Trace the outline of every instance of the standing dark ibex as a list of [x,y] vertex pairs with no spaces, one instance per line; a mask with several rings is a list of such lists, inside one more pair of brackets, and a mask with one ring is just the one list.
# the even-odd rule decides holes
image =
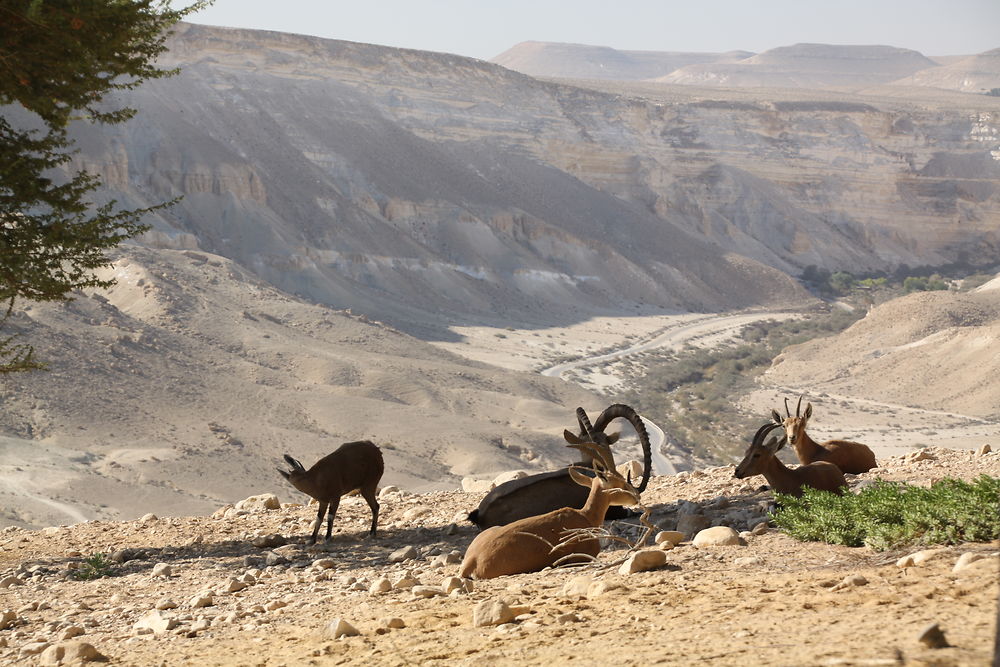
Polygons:
[[379,504],[376,498],[377,486],[384,471],[384,463],[380,449],[370,441],[357,441],[343,444],[333,452],[319,460],[307,471],[299,461],[285,453],[284,460],[293,467],[291,471],[278,470],[295,488],[317,500],[319,507],[316,523],[311,536],[310,544],[314,544],[325,513],[327,516],[326,540],[331,539],[332,523],[338,509],[341,496],[357,489],[367,502],[372,512],[370,535],[376,535]]
[[819,444],[806,433],[807,420],[812,416],[812,405],[808,402],[804,413],[800,415],[802,395],[797,402],[796,414],[793,418],[785,398],[786,418],[782,419],[777,410],[772,410],[772,421],[784,428],[789,442],[793,447],[800,462],[804,464],[808,464],[819,461],[834,463],[842,472],[854,474],[864,473],[877,466],[875,455],[870,448],[863,444],[845,440],[830,440]]
[[[470,513],[468,519],[482,529],[507,524],[523,518],[542,514],[565,507],[581,508],[587,500],[589,489],[581,486],[570,477],[569,467],[554,471],[532,475],[500,484],[485,496],[477,509]],[[611,456],[610,445],[618,441],[620,433],[604,434],[605,430],[614,419],[621,418],[628,420],[636,430],[643,448],[644,471],[641,481],[635,489],[641,493],[646,487],[651,471],[651,447],[648,434],[639,414],[628,405],[614,404],[605,409],[592,425],[584,409],[577,408],[576,413],[580,430],[579,436],[564,430],[564,438],[571,444],[592,442],[607,450],[607,456]],[[582,449],[585,459],[573,465],[580,468],[593,468],[596,458],[590,449]],[[606,514],[606,519],[619,519],[629,515],[628,510],[613,505]]]

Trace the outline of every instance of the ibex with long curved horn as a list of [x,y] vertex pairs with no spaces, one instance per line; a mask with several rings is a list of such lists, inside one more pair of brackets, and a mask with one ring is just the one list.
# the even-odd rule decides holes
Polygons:
[[568,468],[568,476],[576,485],[589,490],[586,500],[581,509],[565,507],[540,515],[527,517],[501,526],[490,527],[478,535],[468,547],[459,571],[461,577],[484,579],[505,575],[538,571],[561,562],[568,563],[588,560],[600,553],[600,541],[596,537],[584,535],[580,540],[572,532],[600,527],[610,506],[639,504],[639,492],[627,479],[615,471],[609,445],[582,441],[569,445],[587,454],[593,463],[594,478],[589,477],[576,467]]
[[818,461],[824,461],[836,464],[844,473],[857,474],[863,473],[877,466],[874,454],[870,448],[863,444],[845,440],[830,440],[819,444],[806,433],[807,423],[812,414],[812,403],[807,403],[804,413],[800,413],[802,396],[800,396],[797,404],[795,416],[791,415],[787,398],[785,398],[786,417],[783,419],[775,409],[771,413],[774,423],[784,428],[787,437],[801,463],[808,464]]
[[[587,491],[570,477],[569,467],[554,471],[537,474],[503,483],[492,490],[484,497],[477,509],[470,513],[469,520],[483,529],[503,525],[527,517],[541,514],[565,507],[582,508],[588,496]],[[619,440],[620,433],[604,434],[605,430],[612,421],[619,418],[627,419],[636,430],[643,448],[643,475],[636,489],[640,494],[646,487],[651,473],[651,447],[648,434],[639,414],[628,405],[614,404],[605,409],[592,425],[584,408],[577,408],[576,414],[580,430],[579,435],[564,430],[564,437],[571,445],[590,441],[607,449],[607,456],[611,456],[610,446]],[[596,459],[591,451],[583,450],[585,459],[573,465],[592,468]],[[628,516],[628,511],[614,506],[607,512],[606,519],[616,519]],[[614,468],[613,456],[609,465]]]

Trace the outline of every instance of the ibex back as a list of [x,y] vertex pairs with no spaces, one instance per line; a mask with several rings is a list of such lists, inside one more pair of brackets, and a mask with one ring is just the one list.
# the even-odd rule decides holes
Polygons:
[[338,509],[341,496],[357,489],[371,508],[372,516],[370,535],[376,534],[379,505],[376,496],[377,486],[384,471],[384,463],[380,449],[371,441],[357,441],[343,444],[335,451],[318,461],[308,470],[297,460],[287,454],[283,457],[292,467],[292,471],[278,470],[295,488],[317,500],[319,507],[316,524],[312,533],[310,543],[314,544],[325,513],[327,516],[326,540],[331,539],[332,523]]

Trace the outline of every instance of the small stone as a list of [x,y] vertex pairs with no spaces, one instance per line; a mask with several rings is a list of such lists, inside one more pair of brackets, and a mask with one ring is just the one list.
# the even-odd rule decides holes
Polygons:
[[465,590],[464,582],[462,578],[455,576],[445,578],[442,582],[441,588],[446,594],[450,594],[454,590]]
[[178,623],[176,619],[166,617],[158,610],[154,610],[149,612],[133,624],[133,628],[139,630],[144,629],[156,634],[161,634],[175,628]]
[[252,511],[255,510],[278,510],[281,506],[279,499],[273,494],[262,494],[249,497],[235,504],[235,509]]
[[562,595],[566,597],[578,598],[582,599],[587,597],[588,592],[590,585],[595,582],[590,576],[577,576],[565,583],[562,589]]
[[667,555],[663,550],[657,549],[641,550],[633,554],[619,567],[618,572],[624,575],[633,574],[639,572],[648,571],[663,566],[666,562]]
[[402,618],[396,617],[390,617],[382,619],[381,624],[384,627],[392,629],[402,629],[406,627],[405,623]]
[[853,574],[846,577],[840,582],[834,585],[831,590],[835,591],[847,588],[866,585],[870,582],[863,576],[858,574]]
[[188,603],[188,606],[192,608],[202,608],[214,605],[214,600],[212,595],[208,593],[199,593],[191,598]]
[[6,629],[14,624],[17,619],[17,614],[12,610],[4,610],[0,615],[0,630]]
[[144,515],[138,520],[142,523],[148,523],[153,522],[158,520],[158,516],[152,513],[148,513]]
[[164,563],[157,563],[152,570],[152,575],[162,577],[168,577],[172,576],[172,566],[168,564]]
[[484,600],[475,606],[473,612],[473,623],[474,627],[479,627],[496,626],[511,622],[516,616],[505,601],[501,599],[495,599],[491,600]]
[[190,628],[192,632],[200,632],[209,629],[211,626],[210,620],[202,618],[192,623],[191,628]]
[[587,590],[586,598],[590,599],[594,599],[602,596],[610,592],[617,591],[625,592],[629,589],[619,582],[604,580],[599,580],[591,583]]
[[937,548],[924,550],[905,556],[897,560],[896,565],[902,568],[921,565],[949,551],[945,548]]
[[75,626],[70,626],[62,630],[57,637],[60,641],[65,641],[84,634],[86,633],[82,627],[73,625]]
[[414,597],[427,598],[442,596],[446,594],[441,588],[432,586],[417,585],[412,587],[411,591]]
[[392,583],[392,588],[396,590],[404,590],[411,589],[421,583],[420,580],[410,576],[405,576]]
[[21,656],[25,656],[36,655],[44,651],[52,645],[48,642],[40,641],[31,642],[22,646],[19,652]]
[[420,555],[416,548],[412,546],[406,546],[391,553],[388,559],[389,563],[398,563],[407,560],[416,559],[420,557]]
[[945,648],[949,646],[944,633],[938,623],[931,623],[921,631],[917,638],[919,642],[932,649]]
[[105,661],[106,657],[99,653],[94,646],[85,642],[75,641],[73,642],[66,642],[50,646],[43,651],[39,659],[39,665],[46,666],[53,666],[75,664],[93,661]]
[[265,611],[275,611],[284,608],[288,606],[288,602],[281,600],[272,600],[264,605]]
[[288,542],[281,534],[268,534],[266,535],[258,536],[252,539],[251,543],[254,547],[261,548],[270,548],[279,547],[284,545]]
[[168,598],[160,600],[155,607],[158,610],[165,610],[174,609],[180,606],[175,602]]
[[316,560],[313,564],[313,566],[320,569],[332,569],[336,567],[337,563],[334,559],[330,558],[323,558]]
[[6,589],[12,586],[23,585],[23,580],[16,576],[7,576],[0,580],[0,589]]
[[675,547],[683,541],[685,536],[681,531],[659,531],[654,538],[654,543],[661,546],[661,548],[666,548],[665,545],[669,544],[671,548]]
[[523,470],[517,470],[513,471],[509,471],[501,474],[494,478],[492,482],[494,486],[498,486],[506,482],[524,478],[528,476],[527,472]]
[[368,592],[374,594],[386,593],[392,590],[392,585],[388,578],[383,577],[374,581],[369,587]]
[[404,521],[408,523],[413,521],[416,519],[426,516],[432,512],[428,507],[413,507],[404,511],[402,517]]
[[693,541],[694,546],[698,547],[711,546],[725,546],[740,545],[739,533],[729,526],[716,526],[714,527],[705,529],[698,532]]
[[336,618],[326,626],[325,634],[330,637],[337,639],[344,637],[357,636],[361,634],[350,622],[342,618]]
[[233,593],[241,591],[249,587],[249,584],[245,582],[234,578],[229,580],[226,586],[226,592]]
[[750,531],[753,535],[758,536],[767,533],[769,529],[769,524],[765,521],[757,523]]
[[384,487],[380,490],[378,495],[379,499],[384,499],[391,495],[395,495],[400,493],[399,487],[391,485]]
[[985,443],[976,452],[978,456],[985,456],[992,452],[991,444]]
[[582,621],[577,614],[572,612],[569,612],[558,615],[555,619],[557,623],[563,624],[576,623]]

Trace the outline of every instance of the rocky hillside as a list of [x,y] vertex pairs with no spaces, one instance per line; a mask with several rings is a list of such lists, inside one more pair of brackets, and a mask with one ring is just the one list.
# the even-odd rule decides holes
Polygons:
[[643,303],[666,308],[713,309],[794,301],[804,296],[783,274],[811,265],[856,271],[995,257],[1000,206],[997,127],[1000,99],[959,95],[927,106],[923,101],[810,93],[782,96],[657,87],[657,92],[613,93],[540,81],[488,63],[453,56],[263,32],[181,25],[165,64],[183,68],[180,76],[144,85],[125,99],[143,111],[127,126],[77,128],[82,150],[79,163],[100,173],[110,185],[108,194],[137,205],[184,195],[184,201],[152,221],[157,229],[142,242],[163,247],[199,249],[230,258],[273,285],[338,308],[348,307],[420,333],[414,322],[440,312],[509,319],[566,318]]
[[492,63],[535,77],[547,77],[569,79],[599,79],[632,80],[654,79],[668,74],[680,68],[696,64],[737,62],[752,56],[751,52],[735,51],[720,53],[641,51],[620,50],[607,47],[560,43],[530,41],[520,43],[491,59]]
[[1000,48],[948,63],[940,67],[918,71],[908,77],[896,81],[893,85],[931,87],[973,93],[984,93],[996,88],[1000,88]]
[[[368,509],[358,497],[343,500],[332,541],[311,548],[304,543],[314,512],[285,491],[263,482],[256,497],[205,516],[158,518],[152,514],[130,522],[95,521],[34,531],[8,528],[0,532],[0,662],[30,665],[76,664],[99,659],[121,665],[370,664],[560,664],[605,665],[612,646],[619,665],[676,665],[819,664],[989,666],[995,640],[1000,542],[877,553],[867,549],[798,542],[766,525],[769,495],[756,490],[760,479],[734,480],[732,465],[653,479],[643,497],[655,528],[685,533],[681,543],[664,542],[654,569],[621,568],[625,547],[612,543],[595,565],[475,581],[455,578],[461,556],[476,533],[462,518],[481,496],[456,492],[410,495],[388,486],[381,491],[382,516],[378,538],[367,539]],[[885,478],[924,484],[943,477],[973,478],[983,474],[1000,475],[1000,454],[927,450],[880,462],[880,467],[852,481]],[[710,523],[723,527],[728,539],[711,543],[700,530]],[[625,521],[608,526],[613,533],[634,540],[639,530]]]
[[882,403],[900,404],[947,413],[956,413],[995,420],[1000,417],[1000,409],[995,398],[1000,394],[1000,360],[995,353],[1000,334],[1000,291],[992,282],[973,292],[919,292],[876,306],[862,319],[836,337],[816,340],[790,348],[777,358],[763,380],[769,383],[809,388],[811,394],[845,395]]
[[702,63],[686,66],[656,79],[660,82],[691,85],[734,87],[826,89],[860,90],[894,81],[937,66],[935,62],[915,51],[887,46],[840,46],[821,44],[798,44],[777,48],[731,63]]
[[97,519],[128,519],[150,512],[173,515],[204,512],[281,480],[276,470],[286,452],[310,465],[345,441],[372,439],[385,449],[385,482],[413,489],[457,488],[463,476],[526,467],[555,467],[576,459],[562,444],[562,428],[575,427],[574,408],[602,409],[606,401],[560,380],[471,362],[360,315],[305,303],[273,289],[231,261],[201,252],[124,248],[110,272],[119,282],[111,291],[82,295],[65,305],[32,305],[16,316],[6,333],[21,334],[49,364],[48,371],[5,376],[0,391],[0,498],[0,525],[37,526]]

